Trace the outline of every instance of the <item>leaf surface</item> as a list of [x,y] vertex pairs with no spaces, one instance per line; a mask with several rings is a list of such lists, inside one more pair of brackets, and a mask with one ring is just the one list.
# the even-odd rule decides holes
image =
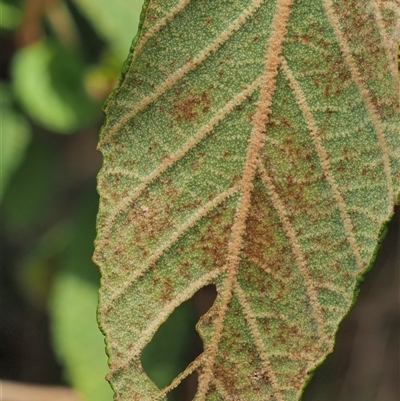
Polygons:
[[[394,35],[397,11],[393,2],[330,0],[223,1],[149,0],[139,35],[121,82],[105,109],[107,118],[99,143],[105,161],[97,183],[101,197],[95,258],[102,271],[99,315],[108,346],[111,382],[118,400],[160,400],[186,376],[197,370],[200,382],[195,400],[298,400],[309,374],[332,349],[337,326],[351,306],[359,277],[372,263],[382,229],[392,213],[400,183],[399,136],[399,86],[396,68]],[[204,341],[204,352],[166,388],[160,390],[146,375],[140,363],[140,352],[176,307],[210,282],[217,286],[218,296],[211,310],[199,321],[198,330]]]

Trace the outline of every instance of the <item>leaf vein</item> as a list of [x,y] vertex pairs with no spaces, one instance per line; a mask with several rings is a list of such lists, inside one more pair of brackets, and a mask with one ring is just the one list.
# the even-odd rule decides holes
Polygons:
[[209,123],[204,125],[176,152],[163,161],[155,170],[142,179],[141,184],[136,187],[132,194],[122,199],[120,203],[115,206],[112,213],[107,219],[104,225],[102,236],[103,239],[98,241],[96,252],[96,254],[99,254],[107,243],[106,240],[112,228],[112,226],[117,216],[127,208],[134,200],[138,198],[147,186],[158,178],[163,173],[186,155],[191,150],[207,136],[218,123],[222,121],[225,116],[237,106],[239,105],[260,86],[262,77],[259,77],[253,81],[250,85],[238,94],[222,108],[210,119]]
[[175,296],[173,300],[164,306],[155,319],[150,322],[146,330],[142,332],[140,337],[133,348],[128,352],[123,350],[124,359],[121,363],[116,363],[112,369],[110,369],[110,374],[114,375],[119,371],[124,368],[139,355],[141,351],[150,340],[159,327],[177,307],[185,301],[198,290],[211,282],[219,275],[225,271],[227,267],[223,267],[210,271],[202,276],[188,286],[179,294]]
[[173,233],[169,237],[169,239],[158,248],[154,250],[152,254],[140,268],[130,275],[129,279],[126,280],[111,297],[109,303],[104,306],[104,313],[106,313],[113,307],[115,300],[121,297],[130,285],[131,285],[156,263],[163,254],[176,243],[181,236],[192,227],[201,219],[231,196],[235,194],[239,188],[237,185],[218,195],[213,199],[202,207],[195,213]]
[[284,401],[283,395],[278,385],[277,379],[273,370],[270,362],[268,356],[265,351],[265,346],[258,328],[255,316],[245,295],[237,280],[236,279],[234,286],[234,291],[244,311],[245,316],[250,328],[254,341],[262,362],[263,368],[265,369],[264,374],[266,373],[270,381],[275,394],[278,401]]
[[149,39],[150,39],[156,34],[170,21],[178,14],[184,10],[191,1],[192,0],[182,0],[163,17],[164,18],[159,19],[157,23],[147,31],[141,35],[139,40],[134,49],[132,57],[132,64],[140,52]]
[[201,354],[191,363],[187,366],[185,370],[178,375],[171,383],[160,391],[156,396],[152,398],[152,401],[156,401],[163,397],[164,396],[171,390],[175,388],[188,376],[192,373],[199,368],[204,361],[204,354]]
[[329,23],[333,30],[340,46],[354,82],[358,88],[369,115],[371,121],[375,128],[377,139],[382,151],[382,157],[384,166],[384,170],[387,182],[387,189],[389,197],[388,204],[388,212],[390,216],[392,213],[392,204],[395,199],[392,185],[391,170],[388,154],[388,148],[378,113],[371,99],[370,94],[364,83],[356,63],[351,54],[350,48],[340,27],[340,23],[338,17],[334,11],[332,1],[330,0],[323,0],[324,7]]
[[338,205],[350,246],[356,260],[357,266],[361,272],[365,266],[359,254],[353,232],[354,232],[353,225],[346,211],[346,205],[336,183],[330,170],[330,165],[327,153],[326,152],[322,145],[322,141],[312,114],[302,90],[299,84],[290,70],[285,59],[282,59],[282,68],[286,76],[289,81],[295,96],[297,102],[302,112],[315,146],[318,155],[320,160],[321,166],[325,174],[327,180],[332,190],[334,198]]
[[286,213],[285,207],[276,190],[272,179],[268,174],[260,159],[258,161],[258,167],[262,181],[264,184],[272,200],[274,207],[278,214],[279,219],[281,222],[286,235],[289,240],[292,250],[305,284],[307,294],[314,313],[314,317],[316,321],[320,338],[324,339],[324,327],[320,309],[315,290],[312,284],[312,281],[309,274],[307,265],[296,239],[296,235]]
[[216,378],[213,378],[212,383],[214,384],[217,391],[224,401],[235,401],[234,398],[232,398],[228,391],[220,380]]
[[293,0],[277,0],[276,9],[271,25],[271,35],[267,41],[266,46],[264,62],[263,85],[257,105],[257,110],[252,121],[253,127],[249,140],[246,158],[240,183],[241,189],[241,195],[236,212],[232,228],[227,261],[228,273],[221,295],[221,305],[216,319],[215,328],[208,351],[209,355],[204,368],[204,373],[198,386],[198,396],[200,401],[204,401],[207,393],[212,375],[212,371],[223,327],[223,324],[231,296],[239,265],[240,255],[243,245],[243,236],[246,226],[246,221],[251,202],[251,194],[256,167],[257,157],[265,142],[265,134],[266,124],[271,110],[272,98],[275,88],[282,45],[286,32],[286,28]]
[[103,144],[109,143],[112,138],[124,124],[173,86],[188,73],[208,58],[213,53],[217,51],[219,47],[229,39],[238,29],[242,27],[244,23],[266,0],[253,0],[251,6],[246,10],[224,31],[209,45],[199,54],[169,76],[162,84],[158,85],[157,90],[142,99],[125,115],[113,126],[108,131],[104,138],[99,143],[99,147],[105,146]]
[[[390,50],[389,44],[391,41],[385,30],[384,23],[380,9],[378,4],[376,0],[369,0],[372,6],[374,11],[374,15],[378,29],[381,39],[381,43],[384,50],[387,61],[390,67],[390,71],[394,82],[399,82],[397,61],[395,56],[394,58],[395,53]],[[398,90],[400,89],[398,85]],[[396,11],[399,13],[399,10]]]

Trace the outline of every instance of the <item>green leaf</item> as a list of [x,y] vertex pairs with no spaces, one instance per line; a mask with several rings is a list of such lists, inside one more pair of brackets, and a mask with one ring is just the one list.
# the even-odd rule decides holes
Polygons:
[[[400,185],[399,88],[392,30],[397,20],[396,11],[385,8],[387,3],[339,0],[279,0],[273,1],[251,0],[207,2],[185,0],[160,2],[149,0],[139,38],[120,84],[106,107],[107,120],[98,144],[105,158],[98,185],[101,198],[95,259],[101,269],[100,322],[108,343],[110,380],[118,400],[160,400],[194,370],[200,374],[196,400],[298,400],[312,371],[331,352],[337,327],[351,306],[359,280],[372,263],[384,225],[391,216]],[[218,293],[214,306],[201,318],[197,328],[204,341],[204,352],[164,389],[158,389],[145,373],[140,362],[140,352],[175,308],[205,285],[215,283]]]
[[2,119],[0,129],[1,134],[0,149],[1,158],[0,187],[0,201],[3,196],[3,194],[12,175],[22,161],[31,136],[31,132],[30,127],[25,118],[15,110],[12,104],[12,96],[7,84],[0,83],[1,98],[0,101],[0,110]]
[[143,0],[115,0],[111,2],[108,0],[74,0],[77,4],[93,23],[94,27],[103,38],[107,40],[123,61],[125,59],[132,41],[132,37],[136,34],[136,30],[138,25],[141,8],[143,4]]
[[4,1],[0,1],[0,29],[9,30],[16,29],[19,25],[21,21],[21,12],[17,6]]
[[21,49],[14,58],[12,68],[14,88],[16,95],[25,111],[38,123],[48,129],[60,133],[69,133],[92,122],[98,114],[98,107],[85,91],[83,83],[84,66],[80,58],[65,49],[56,42],[50,41],[42,41]]

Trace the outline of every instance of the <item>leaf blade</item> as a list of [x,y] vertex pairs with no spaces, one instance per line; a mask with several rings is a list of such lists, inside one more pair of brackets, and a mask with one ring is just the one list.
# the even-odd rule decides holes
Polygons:
[[[102,196],[96,256],[103,275],[100,312],[111,355],[111,381],[120,399],[160,399],[188,373],[197,370],[200,375],[197,399],[264,399],[268,396],[279,401],[298,399],[308,374],[331,350],[337,325],[351,306],[358,275],[370,265],[381,227],[391,214],[399,174],[398,139],[388,126],[398,127],[397,96],[382,103],[374,102],[373,92],[385,91],[390,73],[376,74],[374,84],[366,84],[355,64],[354,44],[340,31],[340,21],[331,15],[333,7],[340,7],[340,2],[322,1],[318,4],[285,0],[275,2],[239,1],[228,12],[225,3],[174,2],[164,9],[156,2],[149,2],[148,16],[158,9],[160,19],[148,20],[149,27],[138,41],[132,63],[123,83],[107,106],[108,119],[99,144],[106,160],[98,184]],[[208,283],[216,284],[219,295],[215,304],[198,325],[205,344],[205,353],[166,389],[158,391],[140,367],[139,352],[177,305]],[[351,5],[362,14],[362,4],[355,2]],[[212,18],[219,19],[218,26],[210,28]],[[370,55],[369,43],[361,51]],[[369,191],[369,203],[361,201]],[[355,21],[343,19],[350,27]],[[379,55],[387,52],[382,44]]]

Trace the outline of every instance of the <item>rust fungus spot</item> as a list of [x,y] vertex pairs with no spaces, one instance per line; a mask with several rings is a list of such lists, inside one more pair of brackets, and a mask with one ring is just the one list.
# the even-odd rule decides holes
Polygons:
[[186,121],[190,122],[198,118],[198,114],[200,110],[204,113],[210,109],[211,103],[207,92],[203,91],[200,95],[196,95],[192,93],[190,93],[182,98],[173,101],[173,109],[172,113],[177,122]]
[[161,299],[166,302],[170,302],[172,300],[173,296],[173,289],[171,281],[171,278],[167,277],[164,281],[164,286],[162,289]]

